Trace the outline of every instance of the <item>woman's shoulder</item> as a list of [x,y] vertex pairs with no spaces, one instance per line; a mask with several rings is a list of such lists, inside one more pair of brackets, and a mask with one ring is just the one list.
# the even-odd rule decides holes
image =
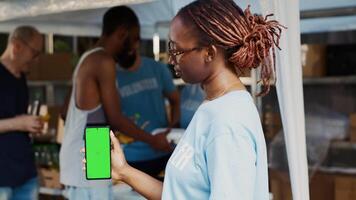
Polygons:
[[251,112],[253,112],[256,108],[251,96],[247,91],[233,91],[221,97],[211,101],[204,101],[198,109],[197,112],[204,113],[202,114],[207,115],[213,118],[227,118],[232,117],[239,113],[239,115],[245,115]]
[[259,127],[261,122],[260,121],[257,109],[252,99],[246,91],[246,94],[232,94],[220,99],[216,99],[220,101],[212,101],[203,103],[198,109],[196,113],[197,122],[204,125],[209,127],[210,132],[215,132],[234,133],[248,132],[252,131],[255,132],[255,127]]

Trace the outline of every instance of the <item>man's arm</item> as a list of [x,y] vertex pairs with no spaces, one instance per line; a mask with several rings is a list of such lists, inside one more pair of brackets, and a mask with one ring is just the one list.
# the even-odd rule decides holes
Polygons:
[[158,135],[153,136],[147,133],[140,129],[131,121],[124,116],[121,109],[120,104],[120,99],[116,85],[116,75],[115,64],[114,60],[110,58],[111,59],[104,59],[98,68],[101,70],[97,72],[97,78],[99,89],[100,98],[101,100],[106,117],[109,123],[113,128],[118,130],[136,139],[150,144],[153,148],[164,151],[170,151],[171,147],[165,137]]
[[26,132],[37,133],[41,132],[43,125],[39,117],[35,116],[27,115],[23,115],[15,117],[4,119],[0,119],[0,134],[1,134],[14,131],[22,131]]
[[165,94],[165,96],[168,100],[170,105],[171,121],[169,122],[169,126],[170,128],[177,127],[179,126],[180,114],[180,99],[179,92],[176,90],[168,94]]

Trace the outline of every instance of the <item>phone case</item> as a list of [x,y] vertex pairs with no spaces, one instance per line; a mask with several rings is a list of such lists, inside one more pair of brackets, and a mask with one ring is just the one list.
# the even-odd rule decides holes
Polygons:
[[85,146],[86,152],[85,150],[86,166],[86,180],[96,180],[111,179],[111,146],[110,148],[111,143],[110,138],[110,127],[105,125],[87,125],[84,135],[85,141]]

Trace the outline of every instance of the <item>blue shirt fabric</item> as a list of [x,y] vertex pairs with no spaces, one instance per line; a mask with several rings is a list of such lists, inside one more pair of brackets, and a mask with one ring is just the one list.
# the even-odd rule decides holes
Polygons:
[[204,92],[199,84],[195,84],[191,85],[192,84],[186,84],[181,91],[180,96],[180,102],[181,100],[180,109],[180,127],[186,129],[188,126],[194,114],[198,108],[204,100],[205,96]]
[[203,103],[198,109],[167,164],[162,197],[163,200],[177,199],[197,199],[206,200],[211,199],[238,200],[269,200],[268,183],[268,176],[266,146],[259,116],[257,110],[249,93],[245,91],[233,91],[217,99]]
[[[28,133],[20,131],[9,132],[0,134],[0,187],[15,187],[23,184],[37,175],[31,141]],[[21,78],[17,78],[8,71],[2,63],[0,63],[0,119],[5,119],[12,118],[19,115],[27,114],[28,100],[28,90],[25,76],[22,73]]]
[[[117,81],[119,88],[119,93],[121,97],[121,107],[124,115],[130,119],[139,127],[150,133],[157,128],[167,127],[168,125],[167,117],[165,107],[165,101],[164,94],[169,94],[176,90],[176,88],[173,82],[173,78],[169,70],[167,65],[157,62],[152,59],[145,57],[141,57],[141,63],[138,69],[134,71],[125,70],[118,66],[117,73]],[[134,142],[123,146],[124,147],[125,158],[130,162],[151,160],[168,154],[152,149],[147,143],[139,142]]]

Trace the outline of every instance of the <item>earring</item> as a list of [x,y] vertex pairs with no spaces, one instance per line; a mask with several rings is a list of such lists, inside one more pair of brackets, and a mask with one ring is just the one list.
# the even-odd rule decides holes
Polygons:
[[176,71],[175,74],[177,77],[181,77],[181,73]]

